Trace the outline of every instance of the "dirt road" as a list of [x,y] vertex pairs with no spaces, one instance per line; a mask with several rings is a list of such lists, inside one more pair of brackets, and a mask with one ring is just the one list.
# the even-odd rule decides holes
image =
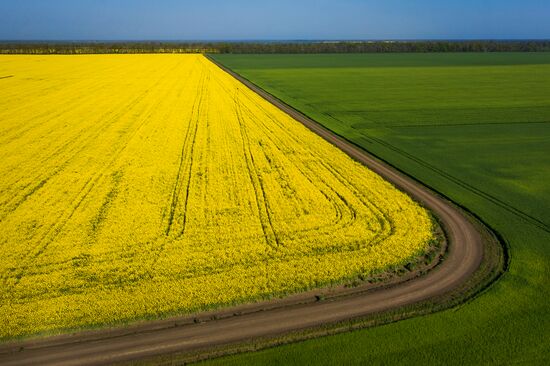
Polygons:
[[[232,72],[226,70],[246,85],[318,134],[373,170],[429,208],[439,219],[445,228],[450,244],[449,254],[440,265],[426,275],[388,288],[370,291],[357,291],[354,295],[338,297],[331,301],[306,301],[304,296],[296,296],[282,302],[240,306],[217,313],[215,319],[202,322],[188,316],[144,323],[125,328],[84,332],[76,334],[30,340],[0,346],[0,365],[99,365],[122,361],[128,361],[167,353],[193,351],[220,345],[227,345],[261,337],[280,335],[289,332],[370,314],[416,303],[448,292],[462,284],[474,273],[481,263],[483,252],[482,233],[455,207],[417,182],[374,158],[364,151],[324,128]],[[198,318],[204,319],[212,317],[207,314]]]

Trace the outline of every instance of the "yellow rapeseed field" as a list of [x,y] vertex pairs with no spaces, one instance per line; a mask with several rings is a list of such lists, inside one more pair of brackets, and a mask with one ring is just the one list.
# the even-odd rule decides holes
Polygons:
[[200,55],[85,55],[77,56],[0,56],[0,338],[72,329],[194,311],[299,291],[401,264],[425,250],[432,237],[432,224],[426,211],[388,183],[267,102]]

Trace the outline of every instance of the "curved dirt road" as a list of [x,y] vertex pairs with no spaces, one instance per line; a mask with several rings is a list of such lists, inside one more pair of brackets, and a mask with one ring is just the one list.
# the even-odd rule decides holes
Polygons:
[[419,302],[450,291],[463,283],[474,273],[481,263],[483,252],[483,236],[476,228],[458,209],[411,178],[407,177],[304,116],[239,76],[219,65],[246,85],[321,136],[341,149],[353,158],[361,162],[421,202],[437,216],[445,228],[450,242],[449,252],[444,261],[427,275],[380,290],[364,291],[351,296],[343,296],[330,301],[304,301],[282,300],[275,306],[269,302],[259,305],[244,305],[216,313],[218,319],[198,323],[190,316],[143,323],[126,328],[92,331],[75,334],[11,343],[0,346],[0,365],[98,365],[139,359],[168,353],[194,351],[215,346],[236,343],[260,337],[279,335],[288,332],[362,316]]

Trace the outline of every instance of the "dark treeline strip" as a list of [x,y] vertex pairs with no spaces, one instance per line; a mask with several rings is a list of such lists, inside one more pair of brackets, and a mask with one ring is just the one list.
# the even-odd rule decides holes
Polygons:
[[481,40],[479,41],[352,41],[330,42],[319,41],[313,42],[168,42],[8,42],[0,43],[0,54],[99,54],[116,53],[120,54],[131,53],[263,53],[366,53],[387,53],[398,52],[402,53],[443,52],[533,52],[550,51],[550,40],[496,41]]
[[213,47],[213,44],[203,43],[196,43],[180,42],[182,43],[166,42],[23,42],[0,42],[0,54],[123,54],[146,53],[220,53],[217,49]]

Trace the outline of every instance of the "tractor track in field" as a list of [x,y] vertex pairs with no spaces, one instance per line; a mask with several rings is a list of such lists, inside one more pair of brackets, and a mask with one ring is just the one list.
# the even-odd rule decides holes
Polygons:
[[[109,329],[92,330],[70,334],[10,342],[0,345],[0,365],[98,365],[136,361],[172,354],[192,354],[214,350],[216,355],[231,352],[230,348],[257,340],[270,339],[293,333],[377,314],[381,314],[440,298],[466,298],[464,287],[476,288],[479,284],[472,279],[484,261],[485,243],[490,231],[474,221],[458,207],[420,183],[393,168],[341,137],[323,127],[215,61],[211,61],[268,101],[303,124],[311,130],[407,193],[430,210],[437,217],[445,231],[449,245],[445,258],[425,275],[405,275],[398,280],[383,284],[365,284],[352,288],[342,286],[332,289],[314,290],[280,299],[236,306],[208,312],[153,321],[143,321],[129,326]],[[320,302],[319,293],[323,293],[325,297]]]

